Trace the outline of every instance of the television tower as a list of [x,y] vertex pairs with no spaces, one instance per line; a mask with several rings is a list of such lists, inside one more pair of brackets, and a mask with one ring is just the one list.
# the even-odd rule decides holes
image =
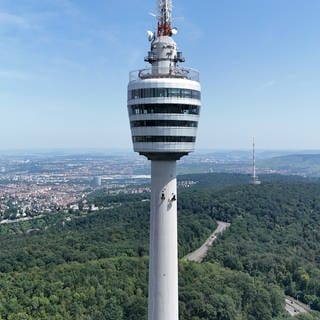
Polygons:
[[201,103],[201,89],[199,81],[199,75],[197,71],[180,67],[179,63],[184,62],[183,56],[172,37],[178,30],[172,27],[172,0],[158,0],[158,23],[156,32],[148,31],[148,37],[151,46],[145,61],[151,64],[150,68],[131,72],[128,87],[128,110],[134,151],[148,158],[151,162],[151,200],[149,270],[148,320],[178,320],[179,316],[178,303],[178,261],[177,238],[177,194],[176,161],[194,150]]
[[256,174],[256,167],[255,150],[255,140],[253,137],[253,169],[252,180],[252,184],[256,185],[260,185],[261,183],[261,182]]

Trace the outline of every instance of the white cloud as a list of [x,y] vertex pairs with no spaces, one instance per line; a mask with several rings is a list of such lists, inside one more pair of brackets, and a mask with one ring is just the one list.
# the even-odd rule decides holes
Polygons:
[[14,70],[0,70],[0,79],[18,80],[26,80],[31,79],[31,75],[29,74]]
[[71,15],[75,16],[80,14],[80,12],[78,8],[75,3],[74,3],[70,0],[50,0],[50,2],[59,7],[63,9],[64,13],[68,15]]
[[86,69],[86,65],[84,64],[79,63],[74,60],[69,59],[64,57],[58,57],[53,59],[53,63],[61,68],[62,68],[75,71],[80,71],[78,72],[85,71]]
[[[32,7],[31,5],[21,6],[11,6],[4,9],[0,10],[0,26],[8,27],[25,28],[38,28],[37,22],[43,22],[51,18],[57,17],[59,15],[78,16],[80,13],[78,6],[74,2],[70,0],[43,0],[42,8],[47,6],[47,10],[40,10],[36,3],[36,5]],[[23,15],[19,13],[11,12],[15,9],[19,9],[19,12],[23,12]]]
[[272,80],[268,81],[260,86],[261,89],[273,87],[276,85],[276,81],[275,80]]
[[24,17],[18,15],[12,14],[5,12],[0,12],[0,25],[3,25],[12,26],[26,28],[30,27],[29,23],[28,23]]

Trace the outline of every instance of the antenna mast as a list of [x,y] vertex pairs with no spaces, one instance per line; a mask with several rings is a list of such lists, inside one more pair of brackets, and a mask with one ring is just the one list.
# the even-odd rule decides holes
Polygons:
[[256,180],[256,170],[255,155],[255,140],[253,137],[253,179]]
[[255,149],[255,140],[253,137],[253,171],[252,180],[252,184],[257,185],[261,184],[261,182],[256,174],[256,166]]
[[171,36],[172,34],[172,30],[171,26],[172,22],[172,0],[158,0],[158,37],[161,36]]

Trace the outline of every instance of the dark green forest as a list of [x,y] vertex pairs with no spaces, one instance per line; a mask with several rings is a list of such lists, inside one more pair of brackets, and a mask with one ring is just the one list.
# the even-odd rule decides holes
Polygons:
[[[179,254],[181,258],[201,245],[215,229],[217,220],[230,222],[231,226],[213,245],[205,261],[200,264],[180,260],[180,320],[290,320],[284,309],[284,295],[290,295],[308,304],[315,310],[320,310],[320,182],[294,177],[283,177],[271,176],[260,186],[248,185],[248,176],[236,175],[187,175],[198,182],[193,188],[179,190],[178,210],[179,220]],[[107,209],[85,215],[80,212],[54,215],[41,219],[17,224],[0,226],[0,319],[20,320],[65,319],[96,320],[147,319],[147,286],[149,219],[149,208],[148,195],[126,195],[110,196],[102,191],[93,194],[88,200]],[[320,319],[319,314],[315,311],[309,315],[294,317],[300,320]]]

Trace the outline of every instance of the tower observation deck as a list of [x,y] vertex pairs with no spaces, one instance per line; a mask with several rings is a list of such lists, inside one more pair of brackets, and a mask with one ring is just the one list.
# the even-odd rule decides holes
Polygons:
[[177,46],[171,35],[177,31],[171,28],[171,11],[172,5],[171,0],[159,0],[158,31],[153,33],[149,32],[149,38],[151,46],[145,61],[150,63],[151,67],[131,72],[128,88],[128,108],[134,151],[138,152],[151,160],[177,160],[190,152],[194,151],[201,104],[201,90],[199,80],[199,73],[195,70],[180,67],[179,63],[185,62],[181,51],[177,51]]
[[176,161],[194,151],[201,104],[201,90],[198,71],[180,67],[185,60],[172,37],[177,31],[172,26],[172,0],[158,0],[158,23],[156,32],[148,31],[150,50],[145,58],[151,67],[131,72],[128,87],[128,110],[134,151],[148,158],[151,162],[151,200],[149,270],[148,320],[178,320],[179,316],[178,307],[178,263],[177,240],[177,196]]

